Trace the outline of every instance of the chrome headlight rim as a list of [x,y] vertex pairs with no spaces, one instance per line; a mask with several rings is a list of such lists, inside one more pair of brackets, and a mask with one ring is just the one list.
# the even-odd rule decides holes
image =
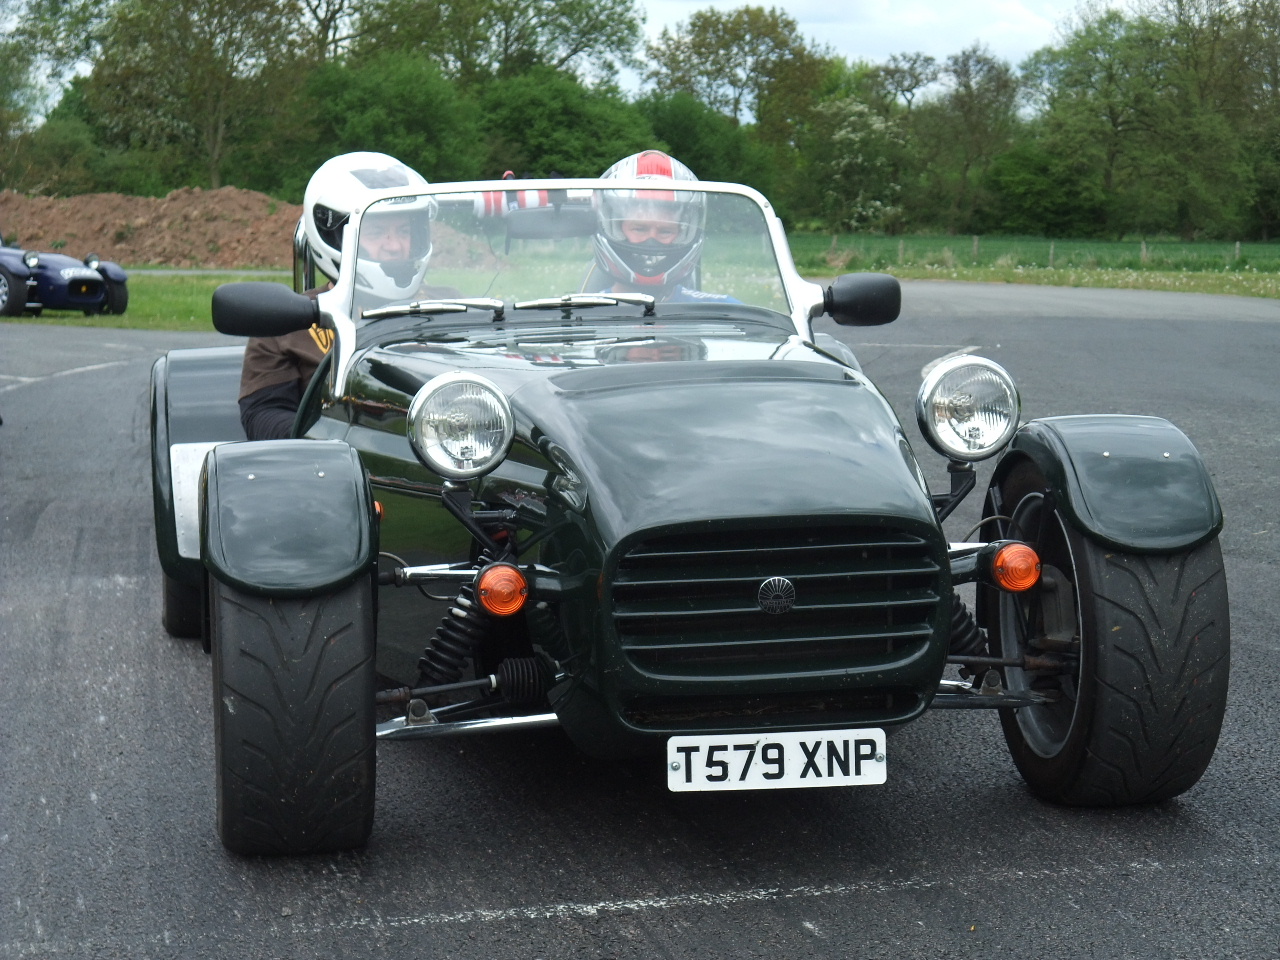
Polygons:
[[[416,455],[427,467],[446,479],[461,481],[470,480],[484,475],[496,468],[506,457],[514,438],[514,417],[508,398],[498,386],[485,377],[466,371],[452,371],[433,378],[420,388],[410,405],[406,422],[406,430],[410,445]],[[490,455],[470,466],[460,466],[452,459],[446,459],[439,453],[441,445],[431,443],[420,420],[429,403],[444,390],[458,384],[467,384],[480,388],[493,400],[502,421],[502,437]]]
[[[940,362],[926,376],[918,392],[916,400],[916,417],[919,428],[926,440],[935,451],[951,460],[966,462],[977,462],[995,456],[1010,443],[1020,424],[1021,408],[1020,394],[1013,378],[1001,365],[985,357],[964,354]],[[1007,390],[1011,399],[1011,407],[1007,424],[996,438],[979,449],[963,449],[953,442],[949,443],[945,440],[932,413],[937,391],[945,377],[964,367],[971,367],[996,376]]]
[[38,252],[34,251],[26,251],[23,255],[23,263],[30,269],[36,269],[40,264],[40,257]]

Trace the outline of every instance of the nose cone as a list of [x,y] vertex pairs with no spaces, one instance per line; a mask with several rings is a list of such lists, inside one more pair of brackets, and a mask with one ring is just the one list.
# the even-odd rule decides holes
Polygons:
[[641,529],[706,520],[800,516],[891,516],[936,525],[918,470],[892,409],[866,381],[847,378],[842,368],[824,364],[774,361],[628,364],[557,376],[513,397],[540,428],[569,454],[584,483],[592,518],[607,547]]

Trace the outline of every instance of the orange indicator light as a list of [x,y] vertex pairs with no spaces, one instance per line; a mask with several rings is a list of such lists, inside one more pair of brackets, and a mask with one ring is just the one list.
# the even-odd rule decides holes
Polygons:
[[380,522],[383,518],[384,514],[384,508],[380,501],[374,500],[374,508],[376,517]]
[[1041,569],[1041,563],[1037,554],[1029,545],[1014,542],[1003,546],[995,555],[992,565],[993,577],[998,587],[1008,592],[1022,592],[1028,590],[1039,581]]
[[519,569],[509,564],[493,564],[482,571],[477,583],[477,592],[481,605],[489,612],[497,616],[510,616],[521,610],[528,595],[528,585],[526,579]]

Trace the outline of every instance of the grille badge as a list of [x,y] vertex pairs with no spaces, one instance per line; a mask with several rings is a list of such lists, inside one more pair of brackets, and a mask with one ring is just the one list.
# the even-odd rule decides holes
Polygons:
[[782,577],[773,577],[762,583],[758,590],[757,599],[759,606],[764,612],[772,614],[780,614],[785,613],[792,609],[796,597],[794,585],[788,580]]

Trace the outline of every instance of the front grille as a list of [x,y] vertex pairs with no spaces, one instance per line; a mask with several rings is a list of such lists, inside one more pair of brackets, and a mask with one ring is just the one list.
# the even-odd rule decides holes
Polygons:
[[79,279],[68,282],[68,297],[77,300],[97,300],[101,298],[103,293],[103,286],[102,281],[89,279]]
[[[756,678],[834,674],[854,667],[896,663],[925,646],[933,634],[935,614],[942,589],[942,571],[925,539],[904,531],[868,527],[826,526],[708,532],[704,530],[657,537],[635,544],[620,560],[611,587],[613,623],[624,655],[638,670],[657,676],[688,678]],[[774,577],[785,577],[795,588],[794,606],[786,613],[770,614],[760,608],[760,585]]]

